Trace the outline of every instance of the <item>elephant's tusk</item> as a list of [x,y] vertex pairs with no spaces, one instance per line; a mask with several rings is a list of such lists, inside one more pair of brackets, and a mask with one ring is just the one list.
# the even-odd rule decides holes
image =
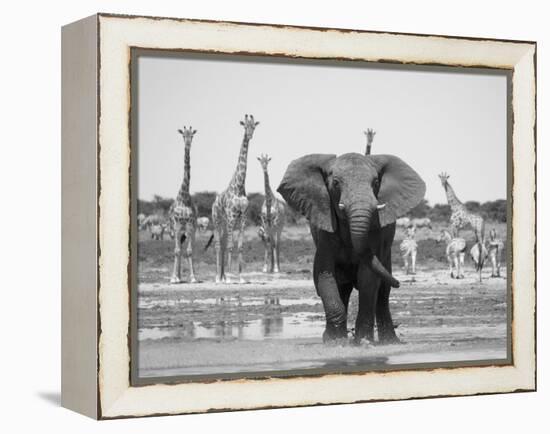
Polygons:
[[339,203],[338,206],[339,209],[343,211],[345,209],[345,205],[343,203]]
[[381,204],[377,205],[377,210],[381,210],[385,208],[386,207],[386,203]]

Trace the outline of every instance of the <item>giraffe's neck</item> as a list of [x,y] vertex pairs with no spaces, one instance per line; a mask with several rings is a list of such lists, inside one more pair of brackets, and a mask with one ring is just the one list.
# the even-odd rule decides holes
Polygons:
[[271,215],[271,209],[273,201],[274,196],[270,186],[269,177],[267,168],[263,169],[264,175],[264,184],[265,196],[266,210],[266,214],[268,222],[270,221]]
[[184,173],[183,180],[178,193],[177,197],[177,201],[184,204],[190,204],[190,195],[189,191],[190,185],[190,144],[185,144],[184,167]]
[[247,159],[249,140],[246,135],[243,138],[238,161],[237,167],[234,174],[230,184],[229,189],[231,192],[240,196],[246,196],[245,188],[245,184],[247,167]]
[[463,205],[456,195],[450,184],[447,181],[444,186],[448,203],[453,211],[457,209],[462,209]]
[[268,197],[271,201],[272,200],[274,196],[273,192],[270,186],[269,175],[267,169],[263,169],[264,177],[264,187],[266,199],[267,201]]
[[372,140],[369,140],[367,137],[367,143],[366,148],[365,155],[369,155],[371,154],[371,150]]

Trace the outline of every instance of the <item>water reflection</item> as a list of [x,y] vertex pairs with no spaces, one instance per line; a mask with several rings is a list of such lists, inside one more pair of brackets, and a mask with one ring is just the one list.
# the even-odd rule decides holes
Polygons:
[[264,337],[270,337],[284,334],[283,333],[284,323],[282,315],[276,315],[278,316],[273,316],[262,318],[261,322],[262,322],[263,333]]
[[321,301],[319,297],[297,298],[281,298],[278,296],[263,296],[265,297],[255,296],[245,297],[238,295],[236,296],[223,296],[197,299],[193,298],[161,298],[145,296],[139,298],[139,309],[146,309],[163,308],[176,309],[183,308],[192,304],[219,306],[222,307],[242,307],[268,305],[283,306],[293,306],[304,305],[311,306],[320,305]]
[[324,321],[321,316],[314,314],[301,312],[285,316],[278,312],[271,312],[258,319],[248,321],[232,320],[219,320],[212,322],[191,321],[172,327],[155,327],[143,328],[139,330],[139,340],[180,339],[190,340],[199,339],[229,339],[248,340],[281,339],[310,338],[320,336],[324,329]]
[[139,329],[139,340],[180,339],[188,340],[203,339],[227,339],[250,340],[307,338],[320,336],[324,329],[324,317],[319,297],[283,297],[276,292],[266,295],[252,295],[233,293],[215,294],[201,298],[194,294],[162,296],[155,294],[139,297],[138,322],[148,325]]

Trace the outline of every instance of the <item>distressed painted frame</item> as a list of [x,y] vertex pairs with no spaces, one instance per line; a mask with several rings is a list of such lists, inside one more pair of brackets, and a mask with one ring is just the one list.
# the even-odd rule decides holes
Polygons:
[[[536,342],[535,338],[536,268],[536,43],[526,41],[512,41],[330,29],[99,14],[64,27],[62,36],[63,58],[63,181],[62,402],[64,406],[98,419],[265,408],[528,391],[536,390]],[[512,364],[501,366],[446,368],[306,376],[289,378],[245,379],[132,386],[130,380],[130,185],[130,52],[135,48],[235,54],[253,54],[315,59],[348,60],[425,65],[495,68],[512,71],[512,197]]]

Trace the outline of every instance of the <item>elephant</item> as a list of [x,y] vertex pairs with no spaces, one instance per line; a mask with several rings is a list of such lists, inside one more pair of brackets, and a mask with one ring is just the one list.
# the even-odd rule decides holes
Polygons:
[[423,199],[426,189],[424,181],[413,169],[398,157],[390,155],[361,155],[354,152],[338,156],[331,154],[310,154],[297,159],[290,163],[277,190],[292,208],[301,213],[308,219],[315,248],[313,271],[313,280],[316,290],[322,301],[326,319],[323,343],[347,341],[347,314],[350,295],[355,287],[359,293],[359,307],[355,327],[354,343],[359,344],[365,341],[374,343],[374,331],[375,319],[379,343],[399,342],[392,319],[389,306],[390,287],[399,287],[399,283],[391,274],[391,248],[395,233],[395,222],[397,218],[407,213]]

